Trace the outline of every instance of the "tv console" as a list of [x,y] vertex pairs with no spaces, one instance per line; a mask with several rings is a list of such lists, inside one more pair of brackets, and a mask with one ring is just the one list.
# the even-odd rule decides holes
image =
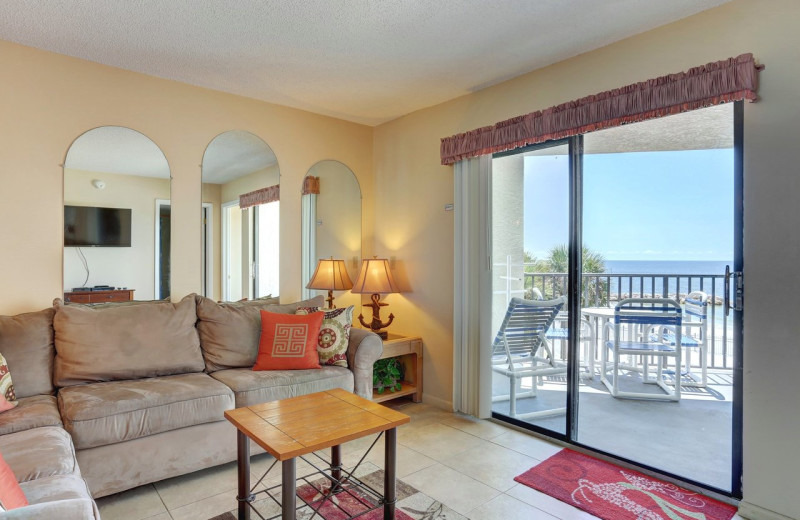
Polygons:
[[135,290],[131,289],[120,289],[98,290],[95,289],[91,290],[75,290],[64,293],[64,301],[68,303],[93,304],[96,303],[121,302],[133,300],[133,294]]

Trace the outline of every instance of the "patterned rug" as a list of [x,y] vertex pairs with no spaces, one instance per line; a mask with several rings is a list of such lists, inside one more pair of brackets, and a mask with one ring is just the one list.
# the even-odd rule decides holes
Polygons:
[[[361,513],[377,504],[375,499],[367,493],[354,488],[349,488],[350,493],[344,492],[336,494],[334,499],[324,500],[324,496],[318,492],[318,488],[327,486],[327,479],[322,478],[312,483],[298,486],[296,494],[311,504],[314,509],[320,509],[316,517],[326,520],[339,520]],[[395,515],[395,520],[466,520],[466,518],[400,480],[397,480],[396,489],[397,503]],[[258,500],[254,504],[257,509],[265,518],[280,517],[280,508],[273,500],[267,498]],[[379,491],[383,489],[383,470],[378,470],[363,476],[358,477],[360,481]],[[380,508],[357,518],[366,520],[382,520],[384,511]],[[304,520],[312,517],[315,513],[306,506],[297,511],[297,520]],[[236,512],[232,511],[214,517],[208,520],[236,520]],[[256,514],[251,514],[251,518],[258,518]],[[298,498],[298,505],[303,503]]]
[[515,478],[516,481],[606,520],[730,520],[737,511],[735,507],[642,474],[568,449],[563,450]]

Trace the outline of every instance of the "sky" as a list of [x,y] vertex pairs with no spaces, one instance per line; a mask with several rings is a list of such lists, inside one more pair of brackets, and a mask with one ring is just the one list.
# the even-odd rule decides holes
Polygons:
[[[733,255],[733,149],[657,152],[640,152],[584,155],[583,244],[604,256],[606,260],[698,261],[707,260],[729,260]],[[568,243],[568,156],[531,156],[525,158],[524,207],[524,248],[538,258],[546,257],[549,249],[556,245]]]

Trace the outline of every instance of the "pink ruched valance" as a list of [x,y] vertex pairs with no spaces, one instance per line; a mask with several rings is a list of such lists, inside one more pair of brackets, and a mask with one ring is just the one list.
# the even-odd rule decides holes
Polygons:
[[280,189],[279,185],[275,185],[264,188],[240,195],[239,202],[239,207],[243,209],[262,204],[278,201],[280,197]]
[[755,64],[754,56],[750,53],[693,68],[685,72],[668,75],[594,95],[510,119],[499,123],[442,139],[440,149],[442,165],[453,164],[460,160],[508,150],[546,141],[701,108],[732,101],[757,99],[758,73],[764,66]]

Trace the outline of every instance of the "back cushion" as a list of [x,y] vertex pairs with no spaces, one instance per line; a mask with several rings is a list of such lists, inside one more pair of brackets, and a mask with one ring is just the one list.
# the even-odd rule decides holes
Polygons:
[[64,304],[61,300],[56,300],[54,322],[56,356],[55,360],[54,383],[60,387],[88,382],[133,379],[203,371],[204,364],[195,327],[196,317],[195,295],[191,294],[177,303],[163,302],[150,302],[132,305],[94,308],[90,306]]
[[260,310],[266,310],[273,313],[294,314],[299,307],[321,307],[325,304],[323,296],[318,296],[309,300],[283,305],[277,305],[258,300],[233,303],[219,303],[202,296],[197,296],[197,329],[199,333],[203,354],[208,372],[231,368],[254,367],[258,353],[261,328]]
[[53,344],[53,316],[55,311],[51,308],[36,312],[22,314],[15,316],[0,316],[0,352],[5,358],[14,383],[16,397],[20,398],[43,394],[52,394],[54,390],[52,378],[55,351]]

